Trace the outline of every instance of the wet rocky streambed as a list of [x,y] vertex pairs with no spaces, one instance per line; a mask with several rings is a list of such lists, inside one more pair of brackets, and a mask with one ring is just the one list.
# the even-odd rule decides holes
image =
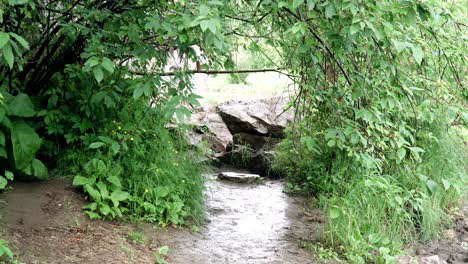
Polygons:
[[[299,239],[310,239],[316,237],[319,232],[321,219],[319,211],[305,210],[303,202],[297,198],[290,197],[283,192],[283,181],[266,180],[252,183],[238,183],[218,180],[214,177],[208,177],[206,184],[206,192],[207,222],[198,230],[169,228],[160,229],[148,224],[134,224],[99,221],[91,221],[84,217],[80,208],[85,202],[82,197],[70,184],[71,179],[53,179],[46,183],[13,183],[13,189],[0,195],[0,220],[1,224],[0,237],[8,241],[20,260],[25,263],[154,263],[153,253],[160,247],[166,245],[170,248],[168,263],[192,264],[226,263],[316,263],[308,251],[299,246]],[[142,232],[145,236],[145,243],[139,244],[130,242],[127,235],[132,232]]]
[[[283,192],[284,182],[279,180],[258,179],[250,183],[239,183],[217,179],[214,175],[207,178],[205,195],[206,199],[207,221],[199,230],[169,227],[162,229],[149,224],[135,224],[110,221],[91,221],[84,216],[81,208],[86,202],[81,194],[71,186],[71,179],[63,178],[53,178],[47,182],[35,183],[14,182],[10,191],[0,194],[0,239],[7,240],[21,263],[155,263],[154,254],[161,246],[169,246],[170,252],[166,261],[173,264],[199,264],[230,263],[235,264],[278,263],[324,263],[309,251],[300,247],[300,240],[318,240],[323,222],[323,218],[320,211],[306,206],[302,199],[287,195]],[[416,253],[420,257],[398,257],[398,263],[468,263],[468,210],[465,206],[462,214],[456,217],[454,226],[446,231],[439,241],[416,247]],[[137,244],[129,238],[132,233],[142,234],[145,238]]]

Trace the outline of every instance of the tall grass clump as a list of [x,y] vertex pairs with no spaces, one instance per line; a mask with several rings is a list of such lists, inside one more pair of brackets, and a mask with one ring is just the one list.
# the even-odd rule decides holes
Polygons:
[[[407,154],[402,160],[392,160],[389,153],[380,167],[364,167],[360,161],[362,156],[350,155],[348,151],[333,148],[316,140],[312,143],[305,140],[292,145],[292,134],[278,146],[279,154],[275,165],[287,171],[289,181],[288,190],[318,197],[319,205],[327,212],[328,221],[323,236],[328,245],[343,254],[345,258],[354,263],[364,263],[370,261],[384,262],[392,260],[394,255],[399,254],[405,245],[437,238],[441,231],[451,224],[451,212],[459,206],[466,191],[466,186],[468,182],[466,166],[467,154],[462,133],[467,129],[451,127],[439,117],[438,121],[422,124],[416,137],[417,147],[416,152]],[[305,133],[315,133],[312,128]]]

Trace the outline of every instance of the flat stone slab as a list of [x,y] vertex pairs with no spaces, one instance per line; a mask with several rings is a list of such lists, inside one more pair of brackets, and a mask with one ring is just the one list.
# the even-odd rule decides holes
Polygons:
[[218,175],[218,179],[222,180],[226,180],[241,183],[250,183],[254,182],[258,179],[260,179],[260,175],[256,174],[239,173],[235,172],[220,172]]

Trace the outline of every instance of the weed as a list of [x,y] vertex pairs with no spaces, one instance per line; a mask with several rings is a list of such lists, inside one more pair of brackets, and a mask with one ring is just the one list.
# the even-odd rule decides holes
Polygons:
[[314,243],[307,241],[300,241],[300,243],[301,247],[305,248],[313,252],[319,259],[324,260],[332,260],[341,261],[338,256],[338,253],[336,252],[331,248],[324,247],[321,243]]
[[9,247],[6,245],[6,241],[4,240],[0,240],[0,262],[3,258],[3,260],[8,261],[12,261],[13,259],[13,254]]
[[127,238],[131,243],[136,244],[142,245],[145,244],[145,239],[144,235],[140,232],[134,231],[132,231],[128,233]]
[[165,259],[169,252],[169,248],[168,246],[164,246],[160,248],[159,249],[158,251],[154,253],[156,263],[159,264],[168,264]]

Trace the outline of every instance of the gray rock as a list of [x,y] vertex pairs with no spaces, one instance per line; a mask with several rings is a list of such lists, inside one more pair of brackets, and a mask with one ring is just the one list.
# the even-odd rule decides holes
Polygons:
[[238,133],[233,135],[233,145],[238,145],[247,146],[253,150],[257,150],[266,149],[268,150],[273,148],[280,140],[278,138],[274,138],[270,137],[257,135],[253,134],[243,133]]
[[447,262],[441,259],[440,258],[438,255],[434,255],[432,256],[424,257],[420,257],[418,261],[418,263],[423,264],[447,264]]
[[258,179],[260,179],[260,176],[257,174],[238,173],[234,172],[221,172],[218,174],[218,178],[222,180],[227,180],[240,183],[250,183],[254,182]]
[[[196,139],[191,141],[195,141],[198,143],[203,140],[206,140],[209,144],[212,150],[217,153],[221,153],[225,151],[227,146],[232,143],[233,138],[229,130],[218,113],[216,113],[214,108],[204,108],[197,112],[192,114],[190,122],[196,127],[195,131],[188,136]],[[195,134],[199,136],[193,136],[192,134]]]
[[289,123],[293,121],[294,117],[292,109],[285,111],[284,110],[287,105],[288,101],[286,98],[275,97],[275,98],[241,102],[239,101],[232,101],[222,104],[217,107],[217,111],[232,134],[243,133],[259,135],[282,138],[284,135],[284,130]]

